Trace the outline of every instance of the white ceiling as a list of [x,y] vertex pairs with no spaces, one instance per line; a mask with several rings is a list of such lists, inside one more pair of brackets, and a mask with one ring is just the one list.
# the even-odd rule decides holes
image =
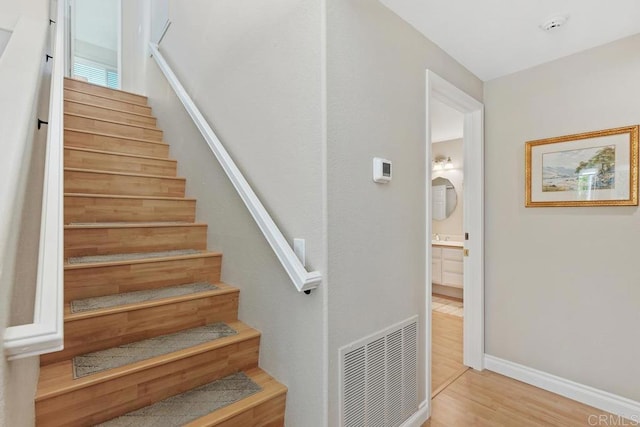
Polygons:
[[[486,81],[635,34],[640,33],[640,0],[379,0],[412,25],[481,79]],[[543,22],[557,15],[569,15],[569,20],[562,27],[546,32],[538,28]]]
[[464,115],[460,112],[452,108],[437,100],[432,100],[431,103],[430,113],[431,125],[431,133],[432,143],[452,140],[461,138],[463,137],[464,123]]

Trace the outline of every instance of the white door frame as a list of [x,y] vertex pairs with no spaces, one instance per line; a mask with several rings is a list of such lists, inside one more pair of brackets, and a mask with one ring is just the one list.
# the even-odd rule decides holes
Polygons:
[[[67,65],[65,72],[68,73],[66,77],[73,77],[73,67],[75,51],[76,15],[76,7],[72,0],[64,0],[66,4],[66,21],[67,34],[65,34],[66,39]],[[122,0],[117,0],[117,26],[116,30],[117,34],[117,62],[118,84],[118,89],[122,89],[122,61],[123,39],[122,35],[123,23],[123,15]]]
[[74,34],[75,36],[75,21],[76,23],[75,14],[75,6],[72,0],[66,0],[66,10],[65,17],[66,21],[65,23],[67,30],[65,35],[66,39],[66,48],[67,58],[65,58],[67,62],[67,66],[65,72],[68,73],[67,77],[73,77],[73,53],[75,49]]
[[122,75],[123,61],[122,57],[123,45],[123,13],[122,0],[117,0],[117,19],[118,19],[116,32],[117,30],[117,65],[118,81],[118,85],[117,89],[122,89]]
[[464,241],[464,249],[469,251],[469,256],[464,258],[464,305],[463,364],[478,370],[484,370],[484,208],[484,165],[483,154],[484,150],[483,125],[484,105],[428,69],[426,75],[426,157],[425,161],[426,177],[426,228],[427,232],[426,287],[426,310],[429,326],[425,328],[427,348],[426,359],[426,400],[430,402],[431,397],[431,297],[432,289],[431,274],[432,196],[431,192],[432,168],[431,121],[430,114],[432,100],[437,100],[464,114],[464,182],[463,189],[464,205],[463,220],[464,232],[469,234],[469,239]]

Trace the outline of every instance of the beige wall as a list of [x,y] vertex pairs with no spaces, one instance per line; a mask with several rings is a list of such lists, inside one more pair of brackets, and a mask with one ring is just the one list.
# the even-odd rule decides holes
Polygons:
[[[427,39],[378,2],[367,0],[327,0],[327,65],[328,155],[327,165],[329,244],[329,395],[330,400],[329,425],[338,425],[338,396],[339,348],[418,313],[424,321],[426,240],[425,229],[425,70],[430,69],[476,98],[482,99],[482,82]],[[393,181],[385,186],[372,181],[372,158],[377,156],[393,161]],[[424,399],[424,372],[420,372],[421,399]]]
[[603,129],[640,123],[640,86],[637,81],[640,74],[640,35],[626,39],[485,83],[486,129],[486,298],[486,353],[635,400],[640,402],[640,390],[636,379],[640,377],[640,341],[636,338],[640,315],[640,271],[635,260],[640,232],[640,213],[637,207],[565,208],[524,208],[524,142],[529,140]]
[[[160,47],[166,58],[288,240],[306,238],[308,268],[324,272],[323,175],[323,156],[321,86],[321,5],[314,0],[297,0],[218,2],[200,0],[191,2],[173,1],[169,6],[171,26]],[[209,248],[224,252],[222,276],[224,281],[240,288],[240,320],[262,331],[260,364],[264,369],[289,387],[286,416],[288,426],[323,426],[325,415],[325,329],[323,319],[326,285],[309,295],[298,293],[203,140],[151,59],[147,66],[148,96],[171,148],[171,155],[179,161],[179,174],[187,178],[187,194],[198,198],[197,219],[209,223]]]
[[[483,83],[379,3],[360,0],[330,1],[325,5],[310,1],[215,3],[203,1],[186,2],[170,2],[171,26],[160,48],[164,55],[290,241],[294,237],[306,237],[309,268],[321,270],[325,277],[321,288],[310,296],[297,294],[247,213],[154,65],[147,65],[148,95],[180,166],[180,174],[188,177],[187,193],[198,198],[198,219],[210,223],[209,247],[224,250],[223,279],[241,287],[241,319],[263,331],[261,365],[289,387],[286,424],[294,426],[337,425],[338,397],[338,347],[418,313],[424,315],[425,265],[425,71],[428,67],[480,100]],[[371,157],[382,156],[394,161],[394,181],[385,187],[371,182]],[[327,71],[327,146],[323,135],[323,70]],[[325,266],[325,238],[330,241],[330,267]],[[323,21],[326,12],[326,63],[322,52],[325,45]],[[329,350],[323,343],[329,327]],[[329,372],[324,371],[326,357],[329,361]],[[325,405],[325,398],[330,399],[330,412]]]
[[[48,9],[48,3],[43,0],[23,0],[19,2],[16,2],[12,0],[0,0],[0,10],[3,15],[8,14],[18,16],[23,16],[26,14],[32,17],[37,17],[46,16]],[[47,5],[45,10],[43,5]]]
[[432,227],[432,234],[437,233],[442,236],[449,236],[453,240],[462,240],[463,236],[463,216],[464,204],[463,191],[464,175],[463,171],[464,163],[463,140],[458,138],[457,140],[445,141],[432,144],[432,158],[445,157],[451,157],[453,166],[451,169],[435,170],[432,173],[432,178],[440,177],[448,179],[452,183],[455,188],[457,199],[457,203],[453,211],[449,217],[443,220],[433,220]]

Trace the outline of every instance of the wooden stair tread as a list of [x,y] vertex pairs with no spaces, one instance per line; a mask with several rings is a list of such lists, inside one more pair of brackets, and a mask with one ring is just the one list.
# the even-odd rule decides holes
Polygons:
[[[92,262],[87,257],[117,257],[124,259],[132,255],[139,256],[146,253],[167,252],[177,250],[205,250],[207,246],[207,224],[183,223],[165,224],[150,224],[146,226],[138,224],[121,225],[115,224],[94,224],[64,227],[64,238],[65,242],[64,253],[65,258],[84,258],[76,261]],[[94,261],[104,260],[100,258]]]
[[91,173],[102,174],[124,176],[140,177],[149,178],[165,179],[174,180],[179,180],[184,181],[187,180],[183,177],[175,177],[159,175],[141,174],[137,173],[121,172],[107,171],[91,169],[73,168],[65,167],[64,171]]
[[71,313],[70,302],[65,303],[64,312],[64,321],[69,322],[109,315],[117,313],[130,312],[151,307],[156,307],[175,303],[185,301],[197,299],[206,298],[213,296],[239,292],[238,288],[233,287],[221,282],[214,284],[218,289],[193,293],[185,295],[159,299],[142,302],[123,305],[106,308],[87,311],[76,313]]
[[153,160],[164,162],[177,163],[177,160],[151,156],[146,156],[134,154],[125,153],[113,151],[98,150],[94,149],[65,145],[64,149],[69,150],[86,152],[109,155],[140,159]]
[[92,83],[82,80],[77,79],[70,77],[65,76],[63,80],[75,83],[77,82],[81,84],[102,89],[106,89],[110,91],[123,93],[128,94],[147,99],[147,96],[143,95],[133,92],[120,89],[109,88],[105,86]]
[[[93,197],[89,194],[84,193],[81,188],[69,188],[69,192],[64,195],[64,224],[121,222],[139,223],[150,222],[185,222],[192,223],[196,222],[196,199],[183,197],[157,196],[141,196],[117,194],[117,190],[103,192],[107,194],[94,194],[101,197]],[[70,191],[80,191],[78,194]]]
[[213,349],[260,336],[260,332],[239,321],[226,323],[227,325],[236,330],[237,334],[175,352],[141,361],[128,365],[75,379],[73,378],[72,361],[68,360],[40,367],[40,377],[35,398],[36,402],[96,384],[104,382],[157,366],[181,359]]
[[63,91],[68,91],[88,96],[88,97],[95,98],[96,101],[100,102],[101,98],[110,101],[114,101],[140,107],[151,109],[147,102],[146,104],[131,101],[126,99],[122,99],[111,97],[105,95],[97,94],[81,90],[76,88],[65,86]]
[[68,127],[64,127],[64,131],[70,131],[80,133],[90,134],[95,135],[106,137],[142,142],[152,144],[157,144],[166,146],[170,145],[166,143],[166,142],[141,138],[132,137],[128,136],[122,136],[115,134],[107,133],[98,131],[81,129],[74,128]]
[[127,149],[120,146],[114,146],[113,148],[101,147],[97,147],[93,148],[80,145],[80,147],[69,144],[64,147],[64,166],[70,168],[77,168],[117,172],[134,173],[139,173],[173,177],[177,176],[177,161],[167,158],[163,158],[141,155],[150,153],[134,154],[127,153]]
[[[120,195],[106,194],[96,194],[104,197],[93,197],[79,193],[65,193],[64,198],[64,224],[74,226],[94,224],[136,225],[153,224],[192,224],[197,223],[196,212],[197,201],[192,198],[170,197],[135,197],[120,197]],[[105,193],[112,193],[118,190],[105,191]]]
[[126,101],[133,104],[148,106],[148,99],[146,96],[118,89],[114,89],[99,85],[94,84],[80,80],[74,79],[69,77],[65,77],[64,90],[72,90],[84,93],[95,96],[107,98],[121,100],[118,98],[113,98],[106,95],[100,95],[80,89],[71,87],[65,83],[70,82],[72,85],[77,83],[82,87],[86,86],[90,89],[94,89],[103,90],[109,93],[121,93],[127,95],[131,95],[138,98],[141,98],[140,102],[132,101]]
[[151,126],[139,124],[134,124],[108,119],[98,117],[79,114],[76,113],[64,112],[64,116],[70,116],[82,118],[97,121],[124,126],[145,129],[155,131],[162,131],[161,129],[155,126]]
[[112,194],[173,197],[185,197],[186,179],[182,177],[163,175],[158,175],[154,173],[141,173],[137,171],[119,171],[101,170],[95,167],[89,168],[78,168],[69,166],[64,168],[64,192],[81,193]]
[[[105,106],[99,104],[80,101],[69,99],[64,99],[65,103],[66,102],[82,105],[111,111],[128,114],[141,117],[148,118],[156,118],[150,114],[145,114],[128,111],[112,107]],[[139,105],[138,103],[134,105]]]
[[260,368],[255,368],[243,371],[248,377],[262,388],[262,390],[248,397],[219,409],[203,417],[194,420],[182,427],[197,427],[214,426],[229,420],[241,414],[251,407],[255,407],[276,397],[287,393],[287,387],[280,383],[266,372]]
[[142,111],[145,107],[140,106],[133,104],[122,104],[114,105],[114,101],[111,101],[103,99],[97,102],[89,96],[78,96],[78,94],[66,93],[64,103],[64,112],[102,118],[109,120],[121,121],[132,124],[139,124],[149,126],[157,126],[157,118],[152,115],[150,110]]
[[206,223],[171,222],[124,222],[122,223],[113,222],[109,223],[94,223],[68,224],[64,225],[64,229],[93,229],[116,228],[150,228],[173,227],[207,227]]
[[[177,161],[169,158],[169,150],[146,97],[66,78],[64,86],[66,126],[64,132],[65,163],[64,172],[65,197],[64,256],[65,298],[64,314],[65,330],[65,349],[41,357],[40,375],[35,398],[36,422],[42,426],[94,425],[239,372],[244,372],[263,389],[203,416],[217,406],[205,406],[188,425],[234,427],[253,425],[283,426],[287,388],[258,367],[261,333],[238,320],[239,289],[221,282],[221,253],[207,250],[207,224],[196,222],[196,199],[185,197],[185,178],[176,176]],[[108,349],[102,356],[119,358],[108,370],[96,372],[90,360],[84,373],[92,374],[74,379],[73,357]],[[223,322],[237,331],[236,335],[220,337],[219,328],[193,329]],[[178,335],[151,341],[145,340],[172,334]]]
[[[127,100],[117,99],[97,96],[89,93],[77,91],[69,88],[64,88],[64,100],[69,101],[80,102],[95,105],[102,107],[113,108],[120,111],[136,113],[155,118],[151,106],[135,103],[127,102]],[[79,109],[92,107],[80,106],[77,106]]]
[[[276,427],[273,423],[282,421],[280,408],[284,406],[284,396],[287,390],[267,373],[258,368],[252,368],[243,370],[205,384],[195,390],[188,390],[147,405],[107,421],[107,425],[131,425],[196,426],[206,426],[223,425],[230,420],[234,425],[244,427],[251,425],[269,426]],[[238,416],[245,418],[237,425]],[[257,414],[261,416],[259,420],[254,418]],[[243,385],[248,388],[243,391]]]
[[[199,427],[220,425],[230,421],[248,411],[255,409],[259,411],[258,407],[286,394],[288,389],[282,384],[278,382],[266,372],[259,368],[254,368],[240,371],[261,389],[237,400],[212,411],[205,415],[186,422],[182,427]],[[179,403],[172,397],[162,400],[163,404],[155,408],[150,407],[154,404],[143,407],[128,420],[148,424],[159,419],[164,419],[166,412],[166,405],[170,405],[173,411],[176,411],[176,415],[185,414],[193,415],[193,408],[200,408],[204,400],[198,395],[190,395],[188,391],[174,396],[180,399]],[[244,427],[248,425],[249,420],[242,420],[238,425]],[[223,397],[226,401],[225,391],[221,391]],[[208,392],[212,397],[218,393]],[[168,425],[177,425],[170,421]],[[274,402],[277,407],[281,402]],[[208,384],[214,385],[218,380]],[[259,420],[268,422],[269,420]]]
[[79,193],[64,193],[64,197],[76,197],[99,198],[105,198],[128,199],[155,200],[183,201],[196,201],[196,198],[188,197],[176,197],[154,196],[142,196],[130,195],[108,194]]
[[178,255],[165,257],[144,258],[127,260],[86,263],[71,264],[65,261],[64,268],[65,270],[86,269],[100,267],[117,266],[133,264],[137,264],[158,262],[175,261],[187,259],[210,257],[218,257],[222,256],[222,252],[203,251],[193,254]]

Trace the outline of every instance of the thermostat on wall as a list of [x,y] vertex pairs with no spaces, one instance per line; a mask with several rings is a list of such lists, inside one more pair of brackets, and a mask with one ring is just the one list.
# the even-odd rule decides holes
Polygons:
[[391,161],[377,157],[373,159],[373,181],[379,183],[387,183],[391,181],[392,177],[392,165]]

